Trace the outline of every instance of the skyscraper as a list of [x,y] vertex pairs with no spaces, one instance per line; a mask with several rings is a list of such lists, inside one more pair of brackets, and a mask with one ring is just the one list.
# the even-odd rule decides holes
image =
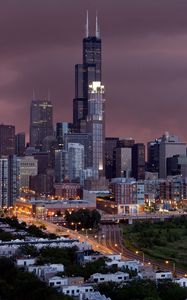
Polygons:
[[53,131],[53,107],[51,101],[47,100],[32,100],[30,108],[30,146],[37,147],[41,148],[44,138],[48,136],[53,136],[54,132]]
[[0,126],[0,156],[6,156],[15,154],[15,126],[10,125],[6,125],[2,124]]
[[105,136],[105,113],[104,105],[105,101],[104,96],[104,86],[100,84],[102,83],[100,82],[93,82],[89,87],[88,113],[87,120],[87,132],[91,134],[92,140],[92,166],[93,170],[98,172],[98,178],[105,175],[104,170],[104,164]]
[[119,138],[115,137],[106,137],[105,140],[105,175],[107,179],[111,179],[115,177],[115,167],[113,155],[114,149],[116,148]]
[[16,154],[19,156],[23,156],[25,153],[25,133],[23,132],[16,134]]
[[19,161],[16,155],[10,155],[9,157],[5,157],[0,159],[0,205],[1,207],[8,206],[12,206],[18,197],[19,195],[19,173],[20,175],[19,166]]
[[145,178],[145,145],[141,143],[136,143],[138,144],[134,144],[132,148],[132,177],[133,177],[137,180],[144,180]]
[[68,176],[70,181],[75,182],[80,182],[81,177],[81,173],[84,169],[84,146],[78,143],[68,143],[68,162],[69,160],[68,167],[69,165],[68,172]]
[[167,158],[171,157],[175,155],[182,155],[186,156],[186,147],[187,147],[186,143],[181,142],[178,136],[172,135],[171,135],[167,132],[162,136],[159,148],[159,177],[162,178],[166,178],[167,176]]
[[93,36],[90,35],[89,32],[88,11],[87,13],[86,30],[84,39],[83,40],[83,60],[82,64],[77,64],[75,67],[75,97],[73,103],[73,118],[74,128],[76,132],[86,132],[86,122],[88,111],[88,97],[89,85],[94,81],[102,81],[101,72],[101,65],[102,61],[101,56],[101,41],[97,15],[96,18],[96,22],[95,35]]

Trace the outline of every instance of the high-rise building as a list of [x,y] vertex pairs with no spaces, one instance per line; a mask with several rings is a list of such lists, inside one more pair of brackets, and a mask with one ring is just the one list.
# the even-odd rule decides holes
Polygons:
[[132,169],[132,148],[135,142],[132,138],[125,138],[121,139],[121,137],[117,142],[116,147],[113,152],[113,156],[114,172],[114,177],[127,177],[125,178],[131,177]]
[[8,158],[1,158],[0,161],[0,205],[1,207],[8,206],[8,201],[9,197],[8,188],[9,187],[8,180]]
[[91,133],[92,141],[92,169],[98,172],[98,178],[104,176],[105,174],[104,170],[105,140],[105,107],[104,90],[104,86],[100,84],[102,83],[100,82],[93,82],[89,87],[88,113],[87,120],[87,131],[90,135]]
[[15,154],[15,126],[9,125],[0,124],[0,156],[7,156]]
[[59,122],[57,123],[56,124],[56,137],[59,147],[62,148],[64,147],[64,138],[65,134],[68,134],[70,130],[69,127],[69,123],[67,122]]
[[186,178],[187,176],[187,156],[185,155],[174,155],[174,156],[167,158],[167,175],[170,176],[180,175],[184,178]]
[[95,35],[93,36],[89,34],[88,12],[87,14],[86,29],[85,36],[83,40],[83,60],[82,64],[77,64],[75,67],[75,97],[73,103],[73,119],[74,127],[76,132],[86,132],[86,122],[88,111],[88,103],[89,85],[94,81],[102,81],[101,70],[101,65],[102,61],[101,54],[101,42],[100,33],[97,16],[96,17],[96,24]]
[[25,155],[25,133],[23,132],[16,134],[16,155],[21,156]]
[[53,131],[53,107],[51,101],[47,100],[32,100],[30,108],[30,146],[42,148],[42,143],[45,137],[49,136],[53,136],[54,132]]
[[147,169],[149,172],[158,173],[159,171],[159,150],[161,139],[154,139],[156,140],[147,143]]
[[74,133],[70,134],[65,134],[65,149],[68,149],[68,144],[71,143],[76,143],[80,144],[84,146],[84,165],[85,169],[93,167],[92,166],[92,138],[91,134],[83,133]]
[[18,159],[16,155],[10,155],[12,156],[1,158],[0,161],[0,206],[2,207],[6,206],[9,207],[13,205],[16,200],[19,196],[19,186],[20,188],[19,181],[19,173],[20,175],[19,168],[19,164]]
[[38,174],[38,161],[32,156],[27,156],[23,157],[20,157],[19,159],[20,177],[20,188],[29,188],[30,182],[30,176],[34,176]]
[[144,190],[144,182],[142,181],[135,181],[137,180],[130,178],[128,179],[124,178],[113,178],[110,186],[115,198],[115,204],[117,207],[117,212],[120,214],[126,214],[137,213],[143,211],[144,207],[144,199],[145,195]]
[[57,183],[61,183],[67,180],[68,178],[68,172],[69,168],[68,163],[69,163],[68,158],[68,153],[67,151],[63,149],[58,149],[60,150],[55,150],[55,182]]
[[118,177],[123,177],[127,178],[131,177],[132,165],[132,148],[124,147],[120,147],[122,148],[117,148],[113,151],[115,151],[115,176]]
[[82,172],[84,169],[84,146],[80,144],[76,143],[69,143],[68,146],[68,167],[69,165],[68,172],[68,176],[70,181],[73,182],[80,182],[81,178]]
[[53,182],[53,176],[48,175],[44,174],[38,174],[38,175],[30,177],[30,189],[34,191],[35,191],[36,195],[42,195],[40,194],[48,195],[52,195],[54,193]]
[[167,176],[167,158],[171,157],[175,155],[182,155],[186,156],[186,143],[181,142],[179,138],[180,137],[174,136],[176,135],[171,135],[167,132],[162,136],[159,148],[159,177],[162,178],[166,178]]
[[115,177],[115,168],[113,156],[114,149],[116,148],[119,138],[115,137],[106,137],[105,140],[105,175],[107,179],[110,179]]
[[136,143],[138,144],[134,144],[132,148],[132,177],[133,177],[137,180],[144,180],[145,178],[145,145],[141,143]]

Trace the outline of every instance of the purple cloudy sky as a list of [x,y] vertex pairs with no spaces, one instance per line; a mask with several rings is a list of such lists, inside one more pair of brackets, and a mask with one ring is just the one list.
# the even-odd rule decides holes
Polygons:
[[54,121],[72,121],[72,100],[74,96],[74,64],[82,62],[82,38],[84,34],[84,28],[86,9],[89,9],[91,29],[93,33],[95,18],[95,11],[98,11],[101,27],[103,46],[103,83],[106,89],[106,127],[108,136],[134,137],[138,141],[147,141],[162,134],[166,130],[179,135],[187,142],[187,4],[187,0],[28,0],[0,0],[0,122],[7,124],[15,124],[17,132],[25,130],[28,134],[29,114],[29,106],[32,95],[32,89],[35,88],[37,98],[47,97],[47,90],[50,89],[54,108]]

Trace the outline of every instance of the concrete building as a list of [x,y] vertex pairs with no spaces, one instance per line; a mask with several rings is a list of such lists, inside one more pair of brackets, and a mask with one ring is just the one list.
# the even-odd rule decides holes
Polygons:
[[115,154],[115,171],[116,177],[123,177],[127,178],[131,177],[132,167],[132,148],[131,148],[119,147],[121,148],[117,148],[114,150]]
[[23,157],[20,157],[19,160],[20,178],[20,188],[29,188],[30,184],[30,176],[36,176],[38,173],[38,161],[32,156],[27,156]]
[[15,126],[11,125],[8,125],[0,124],[0,158],[1,156],[5,156],[14,155],[15,153]]
[[22,257],[24,258],[20,258],[16,259],[16,265],[19,267],[24,267],[33,266],[36,262],[36,258],[26,257]]
[[161,270],[157,271],[156,272],[156,281],[168,280],[172,280],[173,279],[173,275],[172,272],[168,271],[164,271]]
[[167,175],[170,176],[180,175],[184,178],[187,177],[187,156],[185,155],[174,155],[174,156],[167,158]]
[[92,285],[84,284],[86,285],[74,285],[62,286],[61,291],[63,294],[75,297],[78,297],[83,294],[87,292],[93,292],[94,290],[94,289]]
[[55,193],[55,197],[56,196],[60,198],[69,199],[71,198],[72,199],[81,198],[82,194],[82,189],[79,183],[76,183],[64,182],[62,183],[58,183],[54,184]]
[[91,275],[90,277],[90,281],[95,283],[112,282],[119,282],[128,281],[129,279],[129,274],[127,273],[121,272],[117,272],[115,273],[110,273],[106,274],[96,273]]
[[186,143],[181,142],[179,138],[180,137],[174,136],[176,135],[171,135],[167,132],[162,136],[159,148],[159,177],[162,178],[166,178],[167,176],[167,158],[172,157],[175,155],[181,155],[186,156]]
[[115,205],[117,205],[118,214],[119,213],[125,214],[141,212],[144,208],[144,182],[142,181],[137,181],[131,178],[130,179],[122,178],[116,178],[111,180],[111,189],[115,199]]

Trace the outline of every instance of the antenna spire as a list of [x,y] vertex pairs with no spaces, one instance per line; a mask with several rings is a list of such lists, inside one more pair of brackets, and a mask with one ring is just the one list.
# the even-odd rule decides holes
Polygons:
[[97,38],[100,38],[100,31],[98,21],[98,15],[96,10],[96,30],[95,34]]
[[88,11],[87,9],[86,22],[86,30],[85,35],[86,33],[86,38],[90,37],[89,36],[89,18]]

